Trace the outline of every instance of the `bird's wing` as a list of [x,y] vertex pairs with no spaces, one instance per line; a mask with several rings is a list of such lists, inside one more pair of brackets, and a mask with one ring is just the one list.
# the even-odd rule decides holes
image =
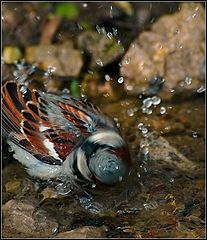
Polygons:
[[2,104],[3,109],[2,113],[3,119],[3,136],[34,155],[40,160],[45,163],[59,165],[63,164],[62,163],[71,152],[74,147],[80,140],[85,138],[99,128],[114,128],[114,123],[103,114],[94,106],[81,100],[77,100],[70,96],[57,96],[52,94],[31,90],[27,87],[14,81],[9,81],[4,84],[2,91],[3,95]]

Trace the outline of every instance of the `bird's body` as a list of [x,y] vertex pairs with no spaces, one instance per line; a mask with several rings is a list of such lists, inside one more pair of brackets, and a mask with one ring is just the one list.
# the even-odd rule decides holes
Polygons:
[[94,106],[82,100],[78,100],[69,95],[65,96],[60,96],[35,90],[31,90],[23,84],[19,84],[15,81],[11,81],[4,84],[2,89],[3,95],[2,103],[3,111],[3,135],[14,152],[14,157],[25,166],[30,175],[43,179],[50,179],[65,176],[73,180],[81,182],[99,182],[110,185],[121,181],[128,173],[130,162],[130,158],[127,146],[114,122]]

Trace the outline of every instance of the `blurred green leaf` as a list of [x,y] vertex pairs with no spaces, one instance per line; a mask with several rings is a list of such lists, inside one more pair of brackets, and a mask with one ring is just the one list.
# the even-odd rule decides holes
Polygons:
[[40,2],[40,6],[43,8],[47,8],[51,5],[47,2]]
[[67,2],[69,3],[60,3],[56,6],[55,10],[55,14],[59,16],[64,17],[70,19],[76,19],[79,15],[79,8],[77,4],[75,3],[69,2],[71,3]]
[[77,80],[72,80],[70,87],[71,92],[72,96],[76,97],[80,97],[80,89],[79,84]]
[[79,23],[80,25],[84,30],[88,30],[92,28],[91,24],[87,21],[82,21]]

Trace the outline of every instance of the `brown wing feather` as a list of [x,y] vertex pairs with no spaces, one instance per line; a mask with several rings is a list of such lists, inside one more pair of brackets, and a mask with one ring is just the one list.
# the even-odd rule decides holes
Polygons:
[[[42,156],[42,160],[47,158],[43,158],[51,155],[51,145],[47,148],[48,141],[53,144],[54,148],[54,153],[57,153],[57,158],[61,161],[65,159],[71,151],[74,145],[74,141],[70,140],[75,137],[69,132],[64,132],[56,127],[54,127],[47,116],[47,114],[41,107],[41,100],[39,95],[36,90],[31,91],[24,86],[23,92],[21,92],[21,87],[15,82],[7,82],[3,87],[3,99],[2,103],[3,109],[3,124],[4,136],[14,142],[18,145],[25,148],[29,151]],[[39,130],[41,125],[44,130],[44,131]],[[51,162],[54,157],[54,156],[55,155],[51,156]],[[45,139],[47,141],[45,145],[44,143]],[[49,130],[51,130],[49,134]]]

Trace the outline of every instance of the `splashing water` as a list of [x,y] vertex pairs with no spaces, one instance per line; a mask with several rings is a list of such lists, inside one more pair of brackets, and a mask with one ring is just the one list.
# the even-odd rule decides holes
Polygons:
[[119,77],[121,78],[118,78],[117,82],[118,80],[118,83],[122,84],[124,82],[124,78],[123,77]]
[[99,58],[97,59],[96,60],[97,65],[102,66],[103,66],[103,63],[101,59]]
[[161,103],[161,98],[157,96],[152,96],[154,97],[149,97],[143,100],[142,108],[142,112],[149,115],[153,112],[152,111],[151,107],[153,106],[155,107]]
[[166,112],[166,108],[162,106],[160,109],[160,113],[163,114],[167,113]]

